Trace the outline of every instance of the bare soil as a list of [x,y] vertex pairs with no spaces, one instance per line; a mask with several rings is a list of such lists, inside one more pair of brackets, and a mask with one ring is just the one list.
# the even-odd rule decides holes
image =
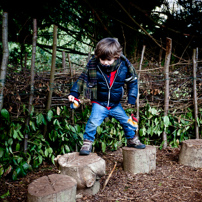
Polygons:
[[[101,190],[94,196],[81,196],[81,198],[77,199],[77,202],[112,202],[129,201],[140,202],[144,201],[151,202],[149,201],[164,202],[177,202],[181,201],[186,202],[202,202],[202,168],[194,168],[182,165],[178,163],[178,159],[180,148],[168,148],[165,150],[157,150],[157,166],[155,170],[147,174],[137,174],[133,175],[123,171],[123,165],[122,150],[120,149],[116,151],[109,151],[104,154],[99,152],[98,155],[105,159],[107,166],[106,171],[106,175],[101,178]],[[27,198],[27,189],[29,184],[34,180],[42,176],[51,174],[58,173],[58,169],[53,165],[44,164],[40,168],[29,173],[24,177],[17,180],[18,181],[13,181],[4,178],[0,179],[0,196],[4,195],[9,190],[10,195],[3,199],[0,198],[0,201],[7,202],[18,202],[20,201],[25,202]],[[105,182],[114,167],[116,161],[117,163],[115,169],[110,178],[104,190],[102,190]]]

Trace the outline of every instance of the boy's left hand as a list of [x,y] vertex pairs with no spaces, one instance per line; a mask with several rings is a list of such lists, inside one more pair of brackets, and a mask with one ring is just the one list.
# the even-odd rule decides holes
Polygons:
[[69,95],[68,98],[70,102],[74,102],[75,97],[71,95]]

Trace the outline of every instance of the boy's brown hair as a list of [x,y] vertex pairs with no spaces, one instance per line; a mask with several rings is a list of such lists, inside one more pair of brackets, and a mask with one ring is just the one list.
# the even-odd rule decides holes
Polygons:
[[112,38],[105,38],[101,40],[97,43],[95,50],[95,57],[104,60],[110,60],[114,58],[119,58],[122,52],[122,48],[120,44],[116,39]]

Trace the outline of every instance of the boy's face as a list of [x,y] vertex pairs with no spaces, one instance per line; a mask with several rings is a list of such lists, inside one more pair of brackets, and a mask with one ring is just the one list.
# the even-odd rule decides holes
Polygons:
[[114,57],[113,59],[108,59],[104,60],[100,59],[100,63],[103,65],[107,65],[106,66],[113,64],[114,60],[115,61]]

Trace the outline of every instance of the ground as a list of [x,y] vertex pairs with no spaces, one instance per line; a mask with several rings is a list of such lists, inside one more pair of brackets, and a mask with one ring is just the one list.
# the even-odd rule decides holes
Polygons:
[[[84,196],[76,201],[79,202],[116,202],[129,201],[140,202],[145,201],[149,202],[153,201],[160,202],[177,202],[181,201],[186,202],[202,202],[202,168],[194,168],[182,165],[178,163],[178,159],[180,148],[168,148],[164,150],[157,150],[157,156],[156,169],[147,174],[137,174],[133,175],[123,171],[123,167],[122,150],[120,149],[116,151],[109,151],[104,154],[98,153],[106,162],[106,175],[100,179],[102,189],[94,196]],[[26,176],[16,181],[12,181],[7,179],[0,179],[0,197],[9,190],[10,196],[0,200],[4,202],[26,202],[27,189],[28,185],[34,180],[42,176],[58,172],[57,168],[53,165],[44,164],[37,170],[31,172]],[[117,163],[115,169],[110,178],[104,190],[102,190],[104,184],[109,175],[114,167],[116,161]]]

